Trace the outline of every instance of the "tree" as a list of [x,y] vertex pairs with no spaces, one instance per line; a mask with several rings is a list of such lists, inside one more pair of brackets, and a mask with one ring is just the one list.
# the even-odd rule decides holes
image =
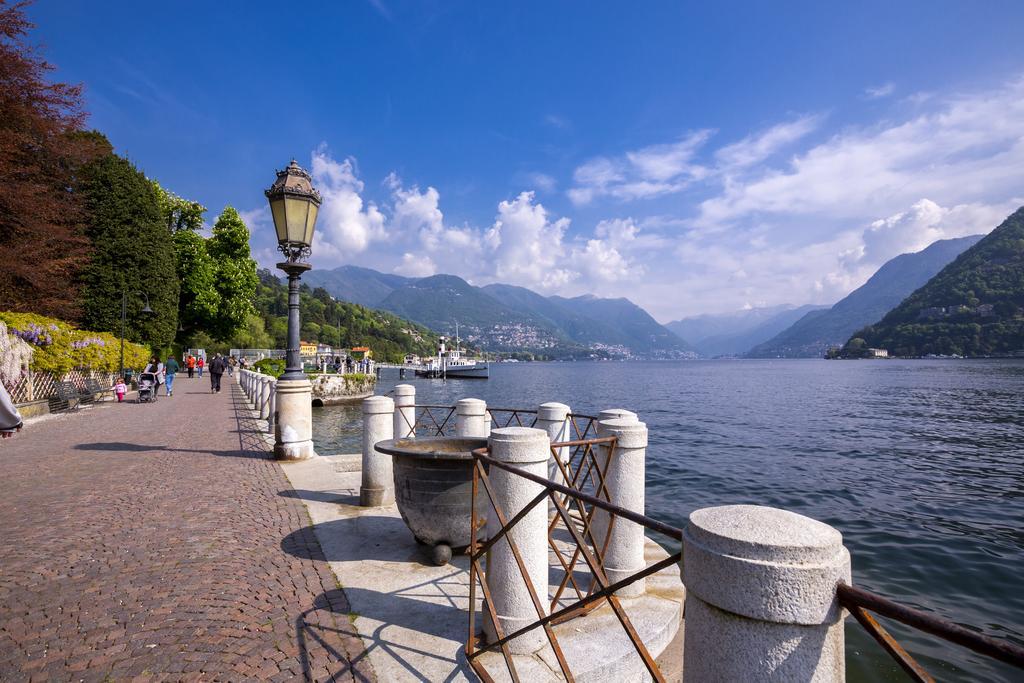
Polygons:
[[95,137],[74,135],[84,122],[81,85],[48,82],[46,76],[55,68],[42,58],[38,49],[25,41],[32,26],[23,12],[27,3],[10,4],[0,0],[0,264],[0,308],[76,319],[81,308],[76,278],[89,259],[89,243],[84,234],[81,196],[72,191],[75,169],[104,152]]
[[[91,259],[83,274],[83,318],[87,328],[119,334],[122,291],[128,291],[128,337],[136,341],[146,341],[156,350],[169,346],[177,331],[179,290],[174,251],[170,233],[162,217],[156,190],[146,177],[127,160],[113,154],[109,154],[81,168],[81,191],[85,199],[88,222],[87,233],[93,245]],[[155,314],[141,314],[143,297],[135,295],[136,290],[146,294]]]
[[258,282],[256,262],[250,258],[249,231],[235,209],[227,206],[214,225],[212,237],[207,241],[207,250],[214,264],[216,274],[214,286],[219,297],[217,313],[208,328],[211,335],[217,340],[226,340],[233,336],[244,326],[249,315],[255,312],[253,305]]
[[203,214],[208,210],[204,206],[197,202],[185,199],[164,188],[156,180],[150,180],[157,192],[160,209],[169,230],[174,233],[184,230],[195,232],[201,230],[203,225]]

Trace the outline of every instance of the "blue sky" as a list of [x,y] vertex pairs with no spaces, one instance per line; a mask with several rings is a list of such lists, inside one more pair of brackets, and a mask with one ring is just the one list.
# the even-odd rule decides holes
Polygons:
[[832,303],[863,282],[884,260],[942,238],[988,231],[1024,200],[1024,2],[573,3],[363,2],[82,3],[40,0],[29,12],[59,78],[85,83],[90,121],[152,178],[211,209],[210,220],[227,204],[242,210],[253,231],[253,251],[264,265],[274,263],[273,240],[262,191],[292,156],[312,171],[325,199],[313,260],[316,268],[352,263],[410,275],[452,272],[480,284],[501,280],[547,293],[628,296],[664,321],[689,315],[784,303]]

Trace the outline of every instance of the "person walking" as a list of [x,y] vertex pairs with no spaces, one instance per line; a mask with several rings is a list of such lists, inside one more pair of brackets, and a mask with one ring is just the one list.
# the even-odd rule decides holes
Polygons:
[[203,376],[203,372],[205,364],[205,356],[199,356],[196,362],[196,366],[198,371],[198,377],[201,379]]
[[188,353],[186,360],[186,365],[188,377],[190,379],[194,378],[194,374],[196,365],[196,360],[194,356]]
[[230,356],[226,361],[226,367],[227,373],[231,378],[233,375],[233,371],[236,361],[234,356]]
[[225,361],[218,352],[211,362],[209,367],[209,371],[211,383],[211,393],[219,393],[221,388],[221,378],[225,368]]
[[171,397],[173,394],[173,382],[176,374],[180,369],[180,367],[173,355],[169,357],[164,365],[164,369],[166,392],[166,396]]

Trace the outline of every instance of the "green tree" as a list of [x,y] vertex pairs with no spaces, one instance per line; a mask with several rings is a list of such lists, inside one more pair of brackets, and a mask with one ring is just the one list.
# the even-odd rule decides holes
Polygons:
[[249,231],[235,209],[227,206],[214,224],[212,237],[207,241],[207,250],[215,268],[215,288],[219,297],[217,314],[207,328],[214,339],[227,340],[243,328],[249,315],[255,312],[253,305],[258,282],[256,262],[250,257]]
[[183,230],[198,231],[203,228],[203,216],[207,210],[204,206],[197,202],[185,199],[164,188],[156,180],[150,180],[157,192],[158,200],[161,212],[169,230],[173,233]]
[[195,331],[207,329],[213,326],[220,307],[220,295],[215,285],[216,279],[216,267],[207,250],[206,241],[202,236],[188,229],[183,229],[174,233],[172,238],[176,257],[177,274],[180,282],[179,319],[186,336]]
[[[92,245],[91,259],[83,274],[83,321],[86,328],[119,334],[122,291],[128,291],[128,337],[135,341],[144,341],[156,350],[169,346],[175,336],[178,320],[179,283],[171,234],[162,217],[156,190],[146,177],[127,160],[113,154],[108,154],[82,167],[80,175],[80,187],[85,199],[88,226],[87,233]],[[141,314],[143,298],[134,291],[141,291],[147,295],[154,314]]]

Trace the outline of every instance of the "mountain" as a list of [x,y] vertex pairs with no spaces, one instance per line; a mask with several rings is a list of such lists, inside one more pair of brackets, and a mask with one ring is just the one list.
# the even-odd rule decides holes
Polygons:
[[844,349],[847,355],[868,347],[887,349],[892,356],[916,356],[932,354],[974,356],[1001,355],[1024,355],[1024,206],[1010,216],[993,231],[960,255],[876,323],[855,333]]
[[822,357],[829,348],[842,345],[855,331],[879,319],[916,289],[920,287],[957,257],[982,239],[982,234],[967,237],[937,241],[922,251],[898,256],[885,263],[868,281],[829,309],[810,312],[790,327],[767,341],[753,348],[747,355],[756,358],[797,357]]
[[667,323],[666,327],[691,343],[701,355],[712,357],[740,355],[784,330],[809,312],[829,307],[810,305],[796,307],[787,304],[771,307],[757,308],[726,314],[706,314]]
[[310,284],[322,287],[339,299],[358,300],[414,321],[442,334],[454,335],[457,321],[461,338],[486,350],[537,353],[551,357],[627,357],[636,355],[662,357],[687,357],[695,355],[691,347],[659,324],[641,308],[625,299],[545,297],[525,288],[499,284],[477,287],[456,276],[438,275],[416,279],[382,274],[369,269],[346,266],[312,277]]
[[355,266],[348,265],[329,270],[312,269],[303,276],[303,281],[312,288],[323,287],[336,298],[369,307],[377,307],[394,290],[413,281],[413,279],[391,274],[381,273],[371,269]]
[[[323,288],[311,289],[305,282],[300,291],[300,309],[303,339],[327,344],[337,348],[348,348],[365,345],[372,347],[376,359],[402,363],[404,355],[410,353],[429,355],[435,352],[438,342],[437,335],[424,327],[386,312],[335,299]],[[260,319],[237,341],[240,345],[257,348],[269,347],[287,348],[288,287],[270,271],[261,269],[258,273],[259,280],[253,304]]]
[[675,334],[657,322],[643,309],[625,298],[608,299],[585,295],[569,299],[552,295],[549,299],[567,309],[592,320],[601,321],[609,328],[611,336],[604,337],[601,342],[608,345],[621,345],[646,354],[670,351],[677,351],[693,352],[693,348]]

